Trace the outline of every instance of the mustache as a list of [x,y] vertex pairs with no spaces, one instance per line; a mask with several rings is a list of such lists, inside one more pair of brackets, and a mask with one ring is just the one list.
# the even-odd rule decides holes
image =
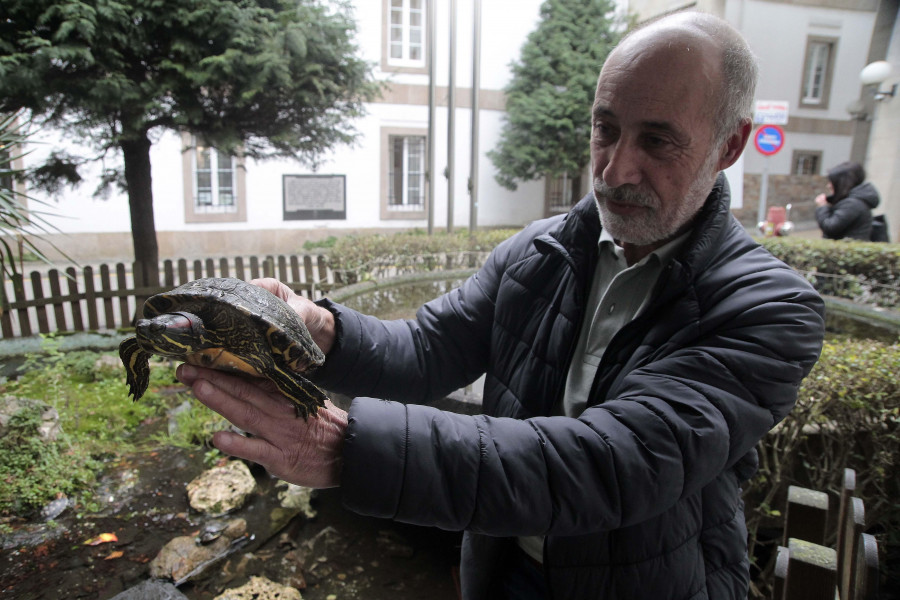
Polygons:
[[657,201],[652,195],[642,191],[631,185],[625,185],[613,188],[609,186],[599,178],[595,178],[593,184],[594,193],[598,199],[610,200],[616,203],[634,206],[649,207],[654,207],[658,205]]

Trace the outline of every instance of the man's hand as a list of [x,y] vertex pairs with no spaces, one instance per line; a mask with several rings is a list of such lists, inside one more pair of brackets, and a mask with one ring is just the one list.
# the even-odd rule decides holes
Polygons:
[[815,198],[815,204],[818,206],[823,206],[827,204],[827,199],[825,194],[823,193],[819,193]]
[[334,344],[335,332],[334,316],[327,309],[320,307],[308,299],[297,294],[285,284],[273,278],[254,279],[250,283],[261,287],[288,303],[298,314],[304,322],[314,341],[326,356]]
[[180,381],[191,388],[198,400],[253,437],[245,437],[233,432],[219,431],[213,437],[213,444],[225,453],[260,464],[276,477],[298,485],[316,488],[339,486],[342,463],[341,451],[347,424],[347,413],[328,402],[318,410],[318,415],[305,421],[297,416],[294,404],[278,392],[268,381],[243,378],[213,370],[182,364],[175,373]]

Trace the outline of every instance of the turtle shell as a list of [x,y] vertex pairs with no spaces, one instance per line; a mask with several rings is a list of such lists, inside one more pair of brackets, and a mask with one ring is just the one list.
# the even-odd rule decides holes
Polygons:
[[324,406],[328,396],[304,376],[322,364],[325,358],[297,313],[285,302],[261,287],[233,278],[205,278],[193,281],[166,292],[152,296],[144,304],[143,313],[145,318],[136,322],[136,335],[120,343],[119,353],[126,370],[126,383],[135,400],[141,398],[149,383],[149,357],[153,354],[184,360],[189,363],[218,369],[241,372],[269,379],[287,397],[296,403],[299,416],[316,415],[318,407]]
[[285,302],[261,287],[233,278],[204,278],[190,282],[166,292],[152,296],[144,303],[143,316],[149,319],[161,314],[185,312],[200,316],[212,345],[228,349],[232,352],[260,358],[265,361],[270,354],[280,355],[295,372],[306,372],[324,363],[324,355],[314,342],[308,330],[294,310]]

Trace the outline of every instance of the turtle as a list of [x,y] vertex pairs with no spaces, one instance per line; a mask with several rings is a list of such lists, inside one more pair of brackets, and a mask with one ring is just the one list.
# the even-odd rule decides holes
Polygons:
[[295,403],[299,417],[315,416],[327,398],[326,393],[302,375],[310,373],[323,364],[324,356],[297,313],[285,302],[261,287],[235,278],[210,277],[195,280],[147,299],[143,308],[143,318],[135,322],[135,335],[122,341],[119,346],[119,354],[126,370],[126,382],[135,402],[142,397],[149,384],[149,358],[153,354],[182,360],[191,364],[270,379],[280,391]]

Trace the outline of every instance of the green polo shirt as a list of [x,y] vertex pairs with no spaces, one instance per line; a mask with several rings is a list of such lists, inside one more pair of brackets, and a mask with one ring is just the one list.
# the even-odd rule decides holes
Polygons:
[[674,256],[686,238],[687,232],[653,251],[637,263],[629,267],[626,263],[623,248],[617,245],[605,228],[599,239],[599,257],[578,342],[568,374],[565,393],[558,414],[577,418],[586,407],[587,398],[603,354],[614,335],[637,315],[649,300],[650,294],[663,269]]

